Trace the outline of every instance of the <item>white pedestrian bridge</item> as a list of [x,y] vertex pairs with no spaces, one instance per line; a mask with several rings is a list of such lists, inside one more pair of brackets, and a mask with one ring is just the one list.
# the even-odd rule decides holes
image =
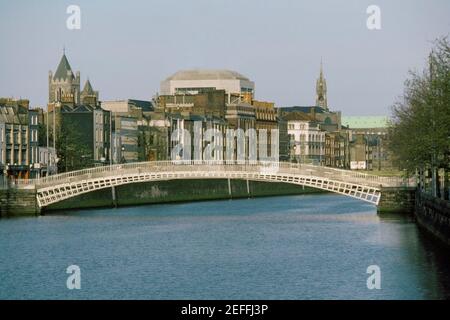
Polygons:
[[381,187],[398,187],[410,185],[412,181],[398,177],[387,177],[368,174],[355,171],[343,170],[320,166],[282,162],[267,162],[257,161],[253,162],[223,161],[159,161],[119,164],[98,167],[63,173],[37,179],[19,180],[16,184],[16,188],[35,189],[39,207],[43,207],[86,193],[101,189],[133,183],[181,179],[235,179],[257,181],[290,183],[324,190],[359,199],[373,204],[378,205],[381,195]]

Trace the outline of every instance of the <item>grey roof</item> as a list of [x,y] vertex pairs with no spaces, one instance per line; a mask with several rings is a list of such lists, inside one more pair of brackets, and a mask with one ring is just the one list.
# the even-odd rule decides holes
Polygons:
[[127,100],[132,104],[142,109],[143,112],[147,112],[154,111],[154,107],[151,101],[140,100],[132,99]]
[[66,80],[68,76],[68,71],[72,72],[71,73],[71,78],[74,79],[74,76],[72,70],[68,61],[65,54],[64,53],[55,73],[53,78],[54,80],[59,79],[61,79]]
[[89,80],[87,80],[83,89],[82,92],[85,95],[94,95],[95,93]]
[[314,109],[314,112],[317,113],[324,113],[325,111],[325,109],[319,106],[293,106],[291,107],[281,107],[280,109],[284,112],[302,112],[307,113],[311,112],[311,109]]
[[242,75],[237,72],[229,70],[203,69],[194,69],[190,70],[182,70],[177,72],[171,76],[166,79],[166,81],[171,80],[205,80],[234,79],[250,81],[248,78]]

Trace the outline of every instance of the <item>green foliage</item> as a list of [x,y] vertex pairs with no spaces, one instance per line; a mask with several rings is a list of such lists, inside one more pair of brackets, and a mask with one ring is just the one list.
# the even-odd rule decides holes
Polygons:
[[58,172],[64,172],[83,169],[84,168],[92,166],[92,159],[93,157],[92,152],[88,146],[82,142],[83,140],[83,133],[76,129],[76,128],[70,121],[65,121],[61,127],[59,135],[60,138],[56,140],[56,148],[58,151],[58,157],[60,160],[58,163]]
[[446,37],[437,40],[429,59],[429,68],[420,73],[416,72],[410,72],[410,77],[405,83],[405,88],[402,100],[397,102],[393,107],[393,116],[389,129],[389,148],[394,156],[394,160],[399,168],[412,172],[419,168],[449,168],[450,146],[450,46],[448,40]]

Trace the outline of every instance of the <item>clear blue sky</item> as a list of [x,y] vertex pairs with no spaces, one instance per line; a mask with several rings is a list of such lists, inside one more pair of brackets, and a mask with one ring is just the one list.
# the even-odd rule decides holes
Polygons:
[[[370,0],[289,1],[283,0],[233,0],[89,1],[76,0],[66,1],[43,0],[37,1],[0,1],[0,96],[8,96],[29,98],[33,107],[46,105],[48,97],[48,70],[55,71],[65,45],[68,59],[74,71],[80,70],[83,84],[88,76],[95,89],[100,91],[100,99],[150,99],[159,89],[159,82],[179,69],[198,68],[223,68],[237,71],[251,78],[256,83],[256,99],[274,101],[277,106],[314,105],[315,85],[322,56],[328,87],[328,99],[330,107],[347,115],[382,115],[390,113],[390,106],[401,93],[409,69],[422,68],[434,39],[450,32],[450,0]],[[366,28],[366,7],[376,3],[381,9],[382,30],[372,32]],[[66,29],[66,7],[74,3],[81,7],[82,29],[74,31]]]

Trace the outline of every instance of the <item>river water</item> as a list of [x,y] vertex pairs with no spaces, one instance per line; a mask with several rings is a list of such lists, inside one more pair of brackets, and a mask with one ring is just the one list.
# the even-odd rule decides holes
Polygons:
[[[377,215],[375,207],[361,201],[333,194],[322,194],[158,205],[58,212],[39,217],[6,219],[0,219],[0,299],[260,299],[450,299],[450,256],[448,250],[441,247],[422,232],[410,218],[399,215]],[[71,265],[79,265],[81,289],[68,290],[66,268]],[[367,289],[367,267],[376,264],[380,270],[380,289]]]

